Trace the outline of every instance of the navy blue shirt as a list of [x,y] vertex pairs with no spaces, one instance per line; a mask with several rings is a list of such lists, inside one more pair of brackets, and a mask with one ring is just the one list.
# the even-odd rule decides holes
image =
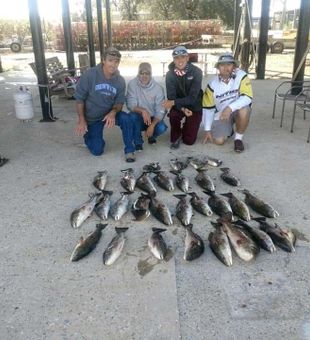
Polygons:
[[102,68],[102,64],[98,64],[97,66],[91,68],[84,73],[82,75],[77,85],[75,94],[76,102],[85,104],[85,116],[87,123],[95,122],[103,119],[105,115],[110,112],[115,104],[124,104],[125,100],[125,94],[126,86],[124,78],[120,75],[118,70],[109,80],[105,78]]

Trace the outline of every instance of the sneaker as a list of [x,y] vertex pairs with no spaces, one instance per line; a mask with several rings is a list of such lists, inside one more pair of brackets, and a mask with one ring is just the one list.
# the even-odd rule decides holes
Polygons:
[[141,144],[137,145],[136,144],[135,149],[138,153],[139,152],[143,151],[143,145]]
[[244,145],[242,141],[243,140],[236,139],[234,142],[234,151],[240,153],[244,151]]
[[152,145],[157,143],[156,138],[152,137],[149,137],[148,139],[148,143]]
[[175,150],[179,148],[181,140],[180,137],[176,142],[172,143],[171,144],[170,148]]
[[134,153],[129,153],[125,155],[125,158],[126,162],[131,163],[135,162],[135,157]]

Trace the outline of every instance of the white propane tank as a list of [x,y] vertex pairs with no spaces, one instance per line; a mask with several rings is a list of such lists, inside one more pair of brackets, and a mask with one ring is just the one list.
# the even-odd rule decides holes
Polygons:
[[26,87],[20,86],[19,90],[14,94],[15,106],[16,117],[19,119],[24,120],[30,120],[32,119],[34,115],[33,104],[32,95],[28,89]]

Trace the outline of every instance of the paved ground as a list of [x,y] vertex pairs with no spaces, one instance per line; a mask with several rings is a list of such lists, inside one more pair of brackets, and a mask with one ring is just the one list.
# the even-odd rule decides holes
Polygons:
[[[208,155],[219,158],[241,178],[242,185],[274,205],[280,213],[277,223],[298,230],[299,239],[294,255],[279,250],[271,255],[262,250],[255,262],[246,264],[234,256],[232,268],[227,268],[218,261],[208,247],[201,258],[191,263],[186,263],[182,258],[184,247],[184,230],[177,221],[167,231],[164,236],[173,254],[169,261],[160,263],[152,258],[147,247],[147,239],[153,226],[162,226],[152,216],[144,223],[134,223],[130,213],[118,224],[111,220],[96,250],[86,258],[77,263],[69,263],[70,255],[78,239],[93,229],[98,220],[94,215],[77,230],[71,228],[69,218],[71,211],[86,199],[89,192],[95,191],[90,182],[98,170],[107,169],[110,175],[108,189],[114,190],[113,201],[121,190],[119,182],[120,170],[128,166],[123,159],[120,132],[118,127],[106,132],[107,146],[105,156],[92,157],[86,149],[79,146],[81,139],[73,135],[76,117],[73,102],[57,98],[53,101],[55,115],[60,119],[55,123],[38,123],[41,116],[38,99],[35,94],[35,119],[30,123],[22,123],[15,118],[13,97],[17,85],[36,82],[31,72],[12,71],[1,75],[0,90],[0,153],[10,158],[10,162],[0,169],[0,185],[2,198],[0,202],[1,219],[0,312],[0,333],[2,339],[197,339],[310,339],[310,276],[309,267],[310,245],[310,184],[309,180],[310,146],[306,141],[310,118],[304,121],[299,111],[294,134],[289,133],[291,107],[287,108],[284,127],[279,129],[279,112],[275,120],[271,119],[273,92],[279,81],[253,81],[255,100],[251,124],[245,137],[246,152],[239,155],[232,152],[232,141],[221,147],[200,144],[201,132],[197,144],[191,147],[182,145],[180,149],[172,152],[169,148],[169,134],[164,135],[156,146],[145,145],[144,153],[138,155],[134,168],[137,176],[145,163],[159,160],[163,168],[168,168],[169,158],[176,157]],[[102,265],[102,252],[113,235],[116,225],[129,226],[124,253],[114,265],[108,268]],[[193,218],[194,228],[208,245],[207,237],[211,229],[210,218],[204,218],[197,213]],[[219,180],[219,169],[209,169],[219,192],[233,190],[238,196],[242,195]],[[159,196],[174,210],[177,201],[171,194],[159,189]],[[194,182],[195,171],[189,168],[184,171],[190,177],[193,190],[202,192]]]

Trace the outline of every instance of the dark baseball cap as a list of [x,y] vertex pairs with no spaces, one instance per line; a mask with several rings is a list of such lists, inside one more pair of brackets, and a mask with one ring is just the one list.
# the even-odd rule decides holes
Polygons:
[[111,56],[116,58],[121,59],[121,53],[114,47],[110,47],[106,49],[103,55],[104,58],[108,57],[106,56]]
[[187,49],[183,46],[179,46],[175,47],[172,53],[173,58],[174,57],[182,55],[188,55],[188,53]]

